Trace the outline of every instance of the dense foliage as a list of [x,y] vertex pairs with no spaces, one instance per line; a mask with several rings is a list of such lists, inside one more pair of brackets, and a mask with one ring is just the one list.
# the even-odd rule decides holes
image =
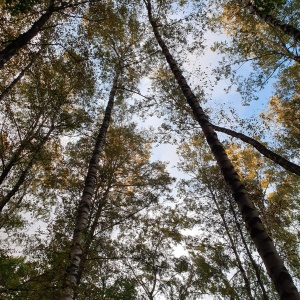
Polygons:
[[[300,287],[300,212],[299,150],[300,146],[300,45],[299,1],[163,0],[120,1],[81,0],[13,1],[0,1],[0,77],[0,239],[0,299],[101,299],[105,300],[162,299],[300,299],[296,287]],[[247,119],[240,109],[234,110],[226,100],[217,107],[215,91],[220,83],[228,85],[224,89],[238,92],[241,98],[233,100],[255,108],[252,117]],[[257,113],[254,99],[262,99],[266,93],[269,100],[264,110]],[[207,67],[204,57],[214,50],[218,61]],[[216,40],[210,47],[206,38]],[[218,140],[215,130],[219,132],[222,143]]]

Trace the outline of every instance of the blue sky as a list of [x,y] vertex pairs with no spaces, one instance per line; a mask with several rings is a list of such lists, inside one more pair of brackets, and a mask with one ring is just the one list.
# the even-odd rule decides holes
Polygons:
[[[230,120],[232,115],[230,111],[233,109],[240,119],[244,119],[259,115],[267,107],[268,99],[272,90],[272,82],[269,83],[264,90],[259,91],[259,99],[251,102],[247,106],[243,105],[240,94],[233,87],[229,93],[224,92],[230,80],[222,79],[216,85],[212,85],[211,90],[208,88],[204,89],[209,100],[204,106],[210,108],[213,112],[211,115],[212,121],[218,124],[219,121],[215,119],[214,114],[222,109]],[[207,47],[202,55],[194,55],[190,54],[185,58],[184,69],[186,70],[191,74],[197,74],[198,69],[204,70],[208,74],[212,74],[212,69],[217,66],[219,60],[221,60],[221,56],[217,52],[213,52],[210,48],[214,42],[226,39],[226,36],[210,32],[208,32],[205,37]],[[178,161],[178,157],[176,153],[176,146],[169,144],[160,144],[153,148],[153,160],[170,161],[169,170],[174,176],[182,177],[184,175],[175,168]],[[144,121],[137,119],[140,126],[145,127],[152,126],[156,129],[163,121],[157,117],[153,116]],[[141,93],[146,95],[151,83],[149,79],[145,78],[140,85],[140,89]],[[239,69],[239,72],[246,76],[251,72],[251,65],[245,65]],[[201,82],[197,82],[198,78],[195,76],[191,78],[191,84],[194,85],[201,84]],[[214,76],[208,76],[211,82],[214,82]],[[220,120],[220,124],[223,125],[222,120]]]

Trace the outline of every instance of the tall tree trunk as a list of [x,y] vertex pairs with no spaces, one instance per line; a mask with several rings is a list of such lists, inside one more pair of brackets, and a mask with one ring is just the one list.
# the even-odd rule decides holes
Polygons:
[[236,214],[235,209],[231,201],[232,200],[229,200],[230,208],[233,214],[236,225],[241,237],[242,241],[243,244],[248,256],[255,271],[257,281],[262,291],[263,295],[263,300],[269,300],[269,298],[265,289],[264,283],[262,281],[261,277],[261,273],[257,264],[254,259],[248,246],[245,239],[244,234],[239,221]]
[[253,296],[252,296],[250,283],[249,279],[240,259],[236,246],[232,237],[223,212],[222,212],[218,202],[213,191],[209,186],[208,188],[210,193],[214,203],[215,203],[218,212],[221,217],[223,225],[230,242],[231,248],[233,250],[239,270],[240,270],[243,278],[248,299],[253,300],[254,300]]
[[247,136],[241,133],[239,133],[229,129],[214,125],[211,126],[217,131],[225,133],[231,136],[239,139],[251,145],[255,148],[262,154],[266,157],[270,159],[277,164],[281,166],[288,171],[300,176],[300,166],[291,162],[279,155],[270,150],[263,145],[259,142],[254,139]]
[[246,190],[225,151],[209,121],[203,110],[200,106],[196,97],[187,82],[173,57],[170,53],[159,32],[157,23],[152,14],[151,0],[144,0],[148,13],[148,17],[156,39],[160,47],[181,90],[193,112],[194,115],[200,125],[210,147],[223,174],[225,180],[231,189],[235,200],[237,202],[247,228],[254,243],[279,294],[281,299],[295,300],[300,298],[300,296],[292,279],[282,260],[279,256],[276,250],[273,242],[264,227],[256,209],[249,197]]
[[81,261],[79,267],[77,282],[77,285],[79,285],[81,281],[82,275],[84,271],[87,258],[89,254],[91,245],[93,241],[95,232],[98,225],[98,222],[104,207],[106,204],[108,200],[108,196],[110,191],[111,186],[111,182],[110,182],[107,187],[103,194],[103,195],[98,203],[98,206],[96,211],[95,216],[89,230],[84,247],[84,251],[82,255]]
[[97,137],[91,159],[90,160],[81,200],[78,206],[76,220],[70,253],[70,264],[66,271],[63,294],[61,298],[63,300],[73,300],[77,285],[81,260],[83,253],[88,228],[88,224],[90,217],[90,212],[92,201],[95,191],[95,186],[97,178],[97,172],[100,156],[104,146],[107,131],[110,123],[112,110],[113,108],[115,96],[117,91],[119,75],[120,70],[117,70],[113,81],[113,85],[109,96],[109,100],[105,111],[105,115]]
[[47,9],[46,12],[41,15],[39,19],[35,21],[31,27],[25,32],[21,34],[15,39],[7,45],[4,49],[0,51],[0,69],[4,68],[5,63],[9,61],[20,49],[26,45],[40,32],[42,28],[50,18],[54,12],[63,9],[63,6],[56,8],[54,5],[54,0],[52,0],[50,5]]
[[247,1],[243,0],[243,4],[249,9],[250,13],[254,14],[260,19],[268,24],[272,27],[276,28],[280,30],[284,33],[290,36],[298,43],[300,42],[300,30],[293,26],[289,24],[286,24],[269,14],[267,14],[262,11],[255,5],[250,1],[246,0]]

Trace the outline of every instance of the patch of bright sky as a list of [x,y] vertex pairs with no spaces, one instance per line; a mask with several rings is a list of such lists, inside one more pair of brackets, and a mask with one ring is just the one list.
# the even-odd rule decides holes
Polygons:
[[[222,108],[226,113],[230,114],[230,110],[232,107],[241,119],[252,117],[253,115],[257,115],[266,108],[269,97],[272,91],[272,83],[268,83],[264,88],[265,89],[259,91],[253,90],[253,93],[258,95],[258,100],[252,101],[248,105],[244,105],[240,95],[236,90],[236,86],[233,86],[231,90],[227,93],[226,90],[230,84],[229,79],[222,79],[217,83],[210,87],[203,87],[209,98],[207,105],[209,108],[218,110]],[[192,73],[196,72],[198,68],[207,72],[208,78],[212,83],[215,79],[213,73],[213,69],[217,67],[222,57],[222,56],[215,51],[212,51],[211,48],[215,42],[225,41],[227,37],[223,34],[219,34],[209,31],[205,35],[205,42],[206,48],[202,56],[188,55],[185,65],[185,68]],[[238,74],[247,77],[252,70],[250,64],[245,64],[242,66],[236,66],[238,69]],[[193,83],[197,85],[197,82]]]
[[[212,109],[212,115],[210,116],[215,123],[222,122],[222,120],[215,120],[214,112],[223,110],[229,119],[233,117],[230,111],[233,109],[238,116],[242,119],[258,116],[266,107],[272,88],[272,84],[268,84],[265,89],[259,92],[259,99],[251,102],[247,106],[243,105],[240,94],[234,88],[228,93],[224,92],[228,86],[229,80],[224,79],[219,81],[216,85],[210,87],[203,87],[208,98],[209,99],[205,105],[205,107]],[[206,72],[209,81],[214,82],[214,75],[210,75],[221,59],[220,55],[210,49],[214,42],[226,39],[226,36],[211,32],[207,32],[205,36],[206,44],[206,48],[201,56],[189,53],[186,57],[184,68],[186,70],[191,74],[196,74],[199,69]],[[153,160],[158,160],[169,161],[169,171],[172,175],[182,177],[182,173],[178,171],[175,167],[179,160],[178,156],[176,153],[176,146],[169,144],[160,144],[153,148]],[[136,119],[141,126],[146,127],[151,126],[156,129],[162,124],[162,119],[155,116],[153,116],[144,121]],[[147,94],[147,90],[150,88],[151,82],[148,78],[144,78],[141,82],[140,87],[141,94]],[[238,70],[246,77],[251,71],[251,66],[245,65]],[[196,76],[191,78],[191,83],[193,86],[200,85],[201,87],[201,82],[200,83]]]
[[[229,120],[234,118],[231,112],[232,110],[240,119],[244,119],[259,115],[267,106],[268,99],[271,93],[272,88],[272,84],[268,84],[264,90],[258,92],[258,100],[250,102],[248,106],[243,105],[240,94],[233,87],[229,93],[225,93],[225,89],[229,86],[229,80],[224,79],[215,84],[211,84],[211,86],[201,86],[205,91],[206,97],[208,101],[204,104],[204,108],[209,108],[212,112],[210,115],[211,120],[216,124],[226,125],[217,116],[220,111],[223,111]],[[199,71],[207,73],[207,78],[209,82],[214,82],[215,78],[213,74],[213,70],[218,64],[222,57],[218,53],[211,50],[211,46],[216,42],[222,41],[226,40],[226,35],[207,31],[204,36],[205,42],[205,50],[201,53],[194,53],[186,52],[183,65],[185,72],[192,76],[189,83],[193,86],[202,85],[201,81],[197,75]],[[154,147],[152,160],[161,160],[170,162],[168,169],[172,175],[182,177],[182,173],[175,169],[179,160],[176,151],[176,146],[169,144],[159,144]],[[163,120],[156,116],[152,116],[145,121],[134,119],[143,127],[151,126],[156,129],[162,124]],[[172,8],[174,12],[169,19],[175,19],[182,18],[186,15],[193,12],[193,7],[189,4],[183,9]],[[151,85],[150,79],[145,78],[141,81],[140,88],[141,94],[146,95]],[[239,68],[239,73],[246,77],[252,70],[250,64],[245,64]],[[173,47],[170,52],[175,52]],[[173,53],[175,57],[176,59],[176,53]]]

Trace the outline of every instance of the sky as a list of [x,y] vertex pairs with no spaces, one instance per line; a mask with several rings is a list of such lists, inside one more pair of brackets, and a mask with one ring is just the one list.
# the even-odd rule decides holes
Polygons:
[[[204,107],[212,108],[212,118],[214,113],[221,110],[225,111],[229,118],[233,119],[231,111],[232,110],[242,119],[258,116],[261,112],[267,108],[268,98],[272,91],[272,81],[263,90],[259,92],[259,99],[251,102],[247,106],[243,105],[240,94],[236,92],[234,86],[229,93],[224,92],[228,85],[228,79],[222,79],[217,84],[205,89],[208,100]],[[221,56],[210,49],[214,42],[226,39],[226,36],[211,32],[207,32],[205,37],[206,41],[206,49],[202,56],[187,55],[184,67],[191,74],[196,73],[197,69],[205,70],[207,74],[212,74],[213,68],[217,66]],[[176,169],[176,165],[178,162],[178,156],[176,153],[176,146],[169,144],[160,144],[158,145],[154,145],[152,160],[158,160],[169,161],[169,171],[176,176],[182,177],[184,175]],[[146,127],[151,126],[157,129],[161,124],[163,120],[157,117],[153,116],[144,121],[137,118],[136,120],[141,127]],[[151,80],[143,79],[139,88],[142,94],[146,95],[151,85]],[[240,70],[245,77],[250,73],[251,69],[250,65],[246,65]],[[195,75],[192,84],[197,86],[197,79]],[[210,75],[209,79],[212,83],[214,80],[214,76]],[[220,121],[223,126],[222,120],[216,120],[215,123]],[[222,137],[221,133],[217,134]]]

